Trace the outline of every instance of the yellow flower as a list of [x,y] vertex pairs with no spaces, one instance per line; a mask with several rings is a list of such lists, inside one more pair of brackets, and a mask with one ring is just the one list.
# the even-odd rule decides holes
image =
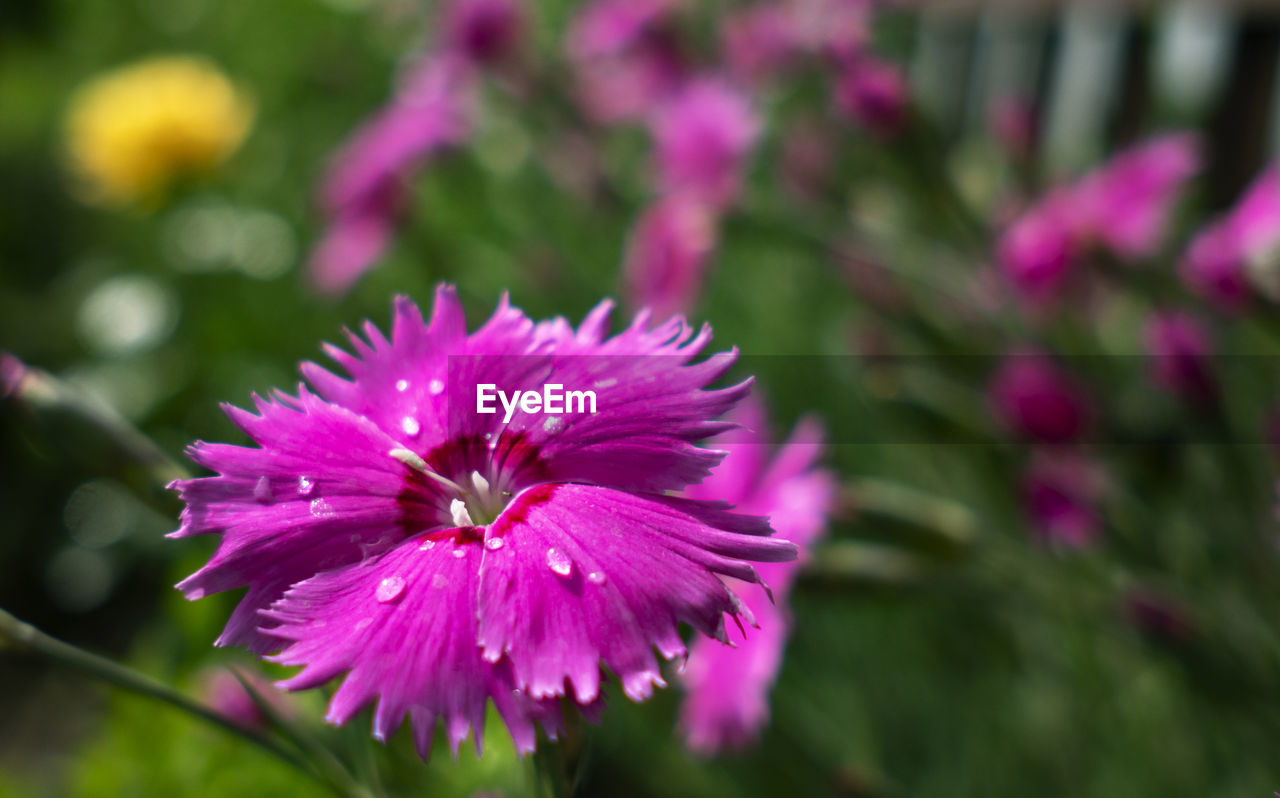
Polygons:
[[204,173],[223,163],[238,147],[249,129],[253,114],[252,103],[214,66],[201,58],[173,56],[152,58],[99,76],[80,88],[71,99],[67,120],[67,143],[73,170],[78,174],[85,200],[108,205],[145,205],[157,201],[176,180]]

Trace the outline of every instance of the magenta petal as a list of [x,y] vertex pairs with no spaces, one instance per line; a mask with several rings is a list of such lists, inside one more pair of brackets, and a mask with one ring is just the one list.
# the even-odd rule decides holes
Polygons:
[[676,626],[684,621],[705,634],[724,637],[724,615],[748,617],[742,603],[726,587],[719,574],[758,583],[757,571],[744,560],[787,560],[795,557],[791,543],[762,536],[770,531],[763,519],[725,513],[715,505],[660,496],[637,495],[586,485],[558,484],[535,487],[518,496],[488,530],[486,555],[481,568],[479,641],[488,660],[510,657],[517,684],[535,698],[569,693],[585,703],[598,695],[601,662],[619,676],[625,693],[635,701],[648,697],[654,685],[663,685],[653,647],[668,659],[687,653]]
[[304,665],[304,670],[280,684],[287,689],[309,689],[346,673],[344,681],[331,700],[327,721],[341,725],[376,698],[373,720],[374,736],[386,740],[409,715],[420,755],[426,759],[437,718],[441,720],[454,754],[472,728],[480,751],[486,705],[492,697],[520,752],[533,751],[536,736],[534,721],[540,721],[553,736],[559,725],[558,707],[553,701],[535,702],[515,692],[508,663],[493,664],[484,660],[475,642],[476,584],[482,549],[474,529],[462,529],[407,540],[370,563],[324,572],[295,586],[264,615],[273,635],[289,642],[273,660],[286,665]]
[[218,476],[179,481],[173,485],[187,505],[174,538],[209,533],[221,535],[217,551],[207,564],[177,586],[192,600],[211,593],[252,585],[219,643],[248,645],[260,653],[273,643],[255,630],[255,612],[275,600],[288,585],[326,569],[353,562],[385,549],[406,535],[406,525],[439,525],[429,491],[406,484],[403,465],[387,454],[396,444],[367,420],[304,392],[299,399],[275,403],[257,399],[259,416],[231,407],[227,412],[261,448],[198,443],[189,452],[199,464],[219,472]]

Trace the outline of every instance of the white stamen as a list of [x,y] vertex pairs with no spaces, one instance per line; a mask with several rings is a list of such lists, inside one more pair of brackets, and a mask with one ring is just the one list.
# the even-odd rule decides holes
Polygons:
[[390,456],[407,466],[416,470],[439,483],[460,493],[464,492],[461,487],[452,481],[430,470],[426,462],[417,454],[407,448],[396,448],[387,452]]
[[465,502],[460,499],[456,498],[451,501],[450,510],[454,525],[460,527],[470,527],[474,525],[466,506]]
[[473,471],[471,477],[472,482],[477,491],[483,496],[487,498],[490,493],[490,483],[477,471]]

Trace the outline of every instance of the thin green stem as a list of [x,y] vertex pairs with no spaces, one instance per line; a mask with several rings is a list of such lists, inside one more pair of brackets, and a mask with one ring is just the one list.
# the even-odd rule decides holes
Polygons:
[[336,794],[353,798],[370,798],[369,792],[349,778],[333,778],[339,774],[331,772],[318,773],[311,764],[277,741],[236,724],[221,714],[157,680],[108,659],[59,640],[20,620],[4,610],[0,610],[0,649],[7,648],[42,657],[52,662],[66,666],[137,695],[159,701],[255,745],[311,778],[333,789]]

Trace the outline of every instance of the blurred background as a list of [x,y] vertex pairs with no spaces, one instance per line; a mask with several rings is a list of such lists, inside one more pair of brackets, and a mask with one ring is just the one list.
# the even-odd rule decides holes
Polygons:
[[[483,70],[467,85],[465,134],[397,169],[395,197],[370,236],[318,251],[351,207],[325,197],[355,130],[397,103],[422,56],[450,44],[449,7],[408,0],[28,0],[0,5],[0,348],[55,377],[69,404],[17,388],[0,406],[0,606],[55,635],[206,697],[221,664],[281,677],[243,652],[212,647],[236,596],[187,603],[171,586],[209,557],[212,541],[166,541],[181,505],[158,478],[170,466],[149,449],[144,458],[84,420],[83,403],[136,425],[173,462],[193,439],[244,442],[218,405],[297,384],[296,364],[366,318],[385,328],[397,292],[427,303],[437,282],[456,282],[474,327],[505,292],[533,318],[580,317],[605,295],[628,307],[665,302],[715,326],[715,343],[742,349],[738,373],[756,375],[779,439],[805,413],[823,419],[841,500],[791,599],[796,624],[772,701],[772,721],[756,746],[710,758],[687,752],[676,730],[677,688],[638,706],[616,692],[590,739],[582,795],[1264,796],[1280,788],[1280,578],[1274,484],[1280,438],[1277,213],[1208,253],[1246,250],[1228,266],[1191,252],[1200,235],[1235,212],[1280,145],[1280,17],[1264,5],[1215,2],[907,5],[852,2],[656,3],[621,36],[659,60],[575,44],[588,4],[551,0],[521,6],[511,33],[463,41]],[[316,787],[257,750],[165,709],[30,659],[0,652],[0,796],[310,795]],[[692,234],[649,242],[645,216],[666,194],[654,185],[653,153],[665,97],[644,94],[666,71],[724,77],[749,103],[756,122],[732,198],[700,216]],[[1059,188],[1086,185],[1120,154],[1173,130],[1194,132],[1197,168],[1158,165],[1108,182],[1113,219],[1143,203],[1163,205],[1141,247],[1081,243],[1077,221],[1062,222],[1069,247],[1038,227],[1020,261],[1012,232]],[[389,789],[412,795],[524,794],[523,769],[492,722],[486,756],[418,763],[403,733],[377,755]],[[810,13],[827,41],[774,41]],[[328,737],[337,748],[362,746],[369,725],[362,719]],[[292,711],[319,721],[323,695],[288,696]]]

